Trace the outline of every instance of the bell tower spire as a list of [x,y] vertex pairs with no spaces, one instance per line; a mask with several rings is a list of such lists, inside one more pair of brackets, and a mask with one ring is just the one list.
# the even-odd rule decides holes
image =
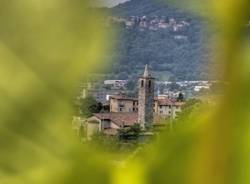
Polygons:
[[148,65],[146,63],[144,72],[143,77],[148,77],[149,76]]
[[143,75],[139,78],[138,87],[139,88],[138,93],[138,123],[140,123],[142,128],[144,128],[150,126],[153,122],[153,116],[154,96],[154,80],[155,80],[151,75],[148,68],[148,65],[146,65],[145,68]]

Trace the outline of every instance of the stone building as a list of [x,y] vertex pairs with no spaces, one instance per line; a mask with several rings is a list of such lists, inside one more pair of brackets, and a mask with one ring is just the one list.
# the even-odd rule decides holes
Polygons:
[[[184,103],[185,102],[178,102],[174,99],[171,99],[167,97],[155,97],[154,99],[153,110],[154,116],[156,115],[165,119],[171,118],[174,119],[176,118],[179,112],[181,112],[181,108]],[[109,104],[111,113],[116,112],[121,112],[125,113],[134,112],[138,112],[138,99],[136,98],[130,98],[117,95],[119,96],[111,96]]]
[[146,64],[144,74],[139,78],[138,85],[138,123],[140,123],[142,128],[144,128],[151,125],[153,123],[153,119],[154,115],[153,116],[154,100],[154,80],[155,80],[151,75],[148,70],[148,66]]
[[116,135],[118,131],[118,129],[131,126],[135,124],[137,121],[138,114],[136,113],[124,113],[119,112],[115,113],[99,113],[93,114],[93,116],[92,117],[88,119],[88,123],[86,125],[86,131],[87,139],[91,139],[91,137],[94,133],[98,132],[102,132],[106,134],[107,135]]
[[155,80],[150,73],[146,64],[146,66],[143,75],[139,77],[138,84],[138,98],[132,98],[126,97],[121,95],[111,96],[109,100],[110,104],[110,113],[101,113],[93,114],[93,116],[86,121],[86,126],[85,126],[87,137],[90,138],[93,133],[96,132],[101,131],[109,135],[115,135],[118,129],[134,125],[135,123],[139,123],[143,129],[154,125],[158,125],[161,119],[172,118],[176,118],[177,112],[181,112],[181,107],[184,103],[176,102],[175,100],[166,98],[159,98],[154,96],[154,82]]
[[111,96],[109,100],[110,106],[110,112],[137,112],[138,110],[138,99],[134,98],[131,98],[120,95],[115,95],[117,96]]
[[176,100],[167,98],[158,98],[156,97],[154,101],[154,113],[159,116],[163,118],[164,119],[168,118],[171,119],[175,119],[177,116],[180,111],[181,113],[181,106],[185,103],[183,102],[177,102]]

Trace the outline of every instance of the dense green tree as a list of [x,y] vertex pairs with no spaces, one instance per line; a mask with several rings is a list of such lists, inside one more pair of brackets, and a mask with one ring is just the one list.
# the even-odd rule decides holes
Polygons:
[[184,94],[183,93],[179,93],[177,99],[177,101],[182,102],[186,99],[184,99]]
[[80,100],[80,108],[79,106],[81,114],[81,115],[85,117],[89,117],[94,113],[99,113],[102,109],[102,105],[99,101],[98,103],[93,96],[88,96],[85,98]]
[[137,124],[137,123],[129,127],[125,127],[118,130],[118,134],[119,140],[123,141],[136,140],[139,138],[140,134],[142,131],[140,124]]

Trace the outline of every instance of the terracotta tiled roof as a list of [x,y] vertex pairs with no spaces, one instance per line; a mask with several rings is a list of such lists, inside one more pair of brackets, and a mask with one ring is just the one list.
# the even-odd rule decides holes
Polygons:
[[117,125],[120,126],[128,126],[132,125],[136,123],[138,118],[138,114],[136,113],[127,113],[121,112],[123,113],[119,113],[115,112],[117,113],[98,113],[93,115],[99,119],[106,119],[111,121]]
[[169,99],[167,98],[165,99],[158,99],[158,105],[174,105],[175,103]]
[[162,106],[167,105],[171,105],[180,106],[184,105],[184,102],[179,102],[175,100],[177,99],[165,98],[161,99],[157,99],[157,98],[156,96],[155,101],[159,102],[158,103],[158,105],[164,105]]
[[[94,114],[95,117],[101,120],[109,120],[116,124],[116,125],[120,127],[121,126],[130,126],[136,123],[137,123],[138,118],[138,114],[136,113],[127,113],[121,112],[123,113],[119,113],[115,112],[117,113],[98,113]],[[162,118],[160,115],[155,115],[154,118],[154,124],[161,122]]]

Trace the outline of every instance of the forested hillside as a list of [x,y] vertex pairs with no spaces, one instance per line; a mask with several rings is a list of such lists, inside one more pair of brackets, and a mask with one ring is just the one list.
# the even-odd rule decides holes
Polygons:
[[115,26],[118,30],[118,34],[115,41],[116,45],[111,55],[107,56],[108,59],[113,59],[115,62],[109,70],[111,73],[110,77],[120,79],[135,78],[142,70],[145,64],[148,64],[158,79],[163,80],[196,80],[211,79],[215,77],[208,74],[218,66],[209,62],[211,50],[208,40],[209,34],[205,27],[208,25],[208,21],[202,19],[161,2],[149,0],[132,0],[108,10],[109,16],[107,19],[107,27]]

